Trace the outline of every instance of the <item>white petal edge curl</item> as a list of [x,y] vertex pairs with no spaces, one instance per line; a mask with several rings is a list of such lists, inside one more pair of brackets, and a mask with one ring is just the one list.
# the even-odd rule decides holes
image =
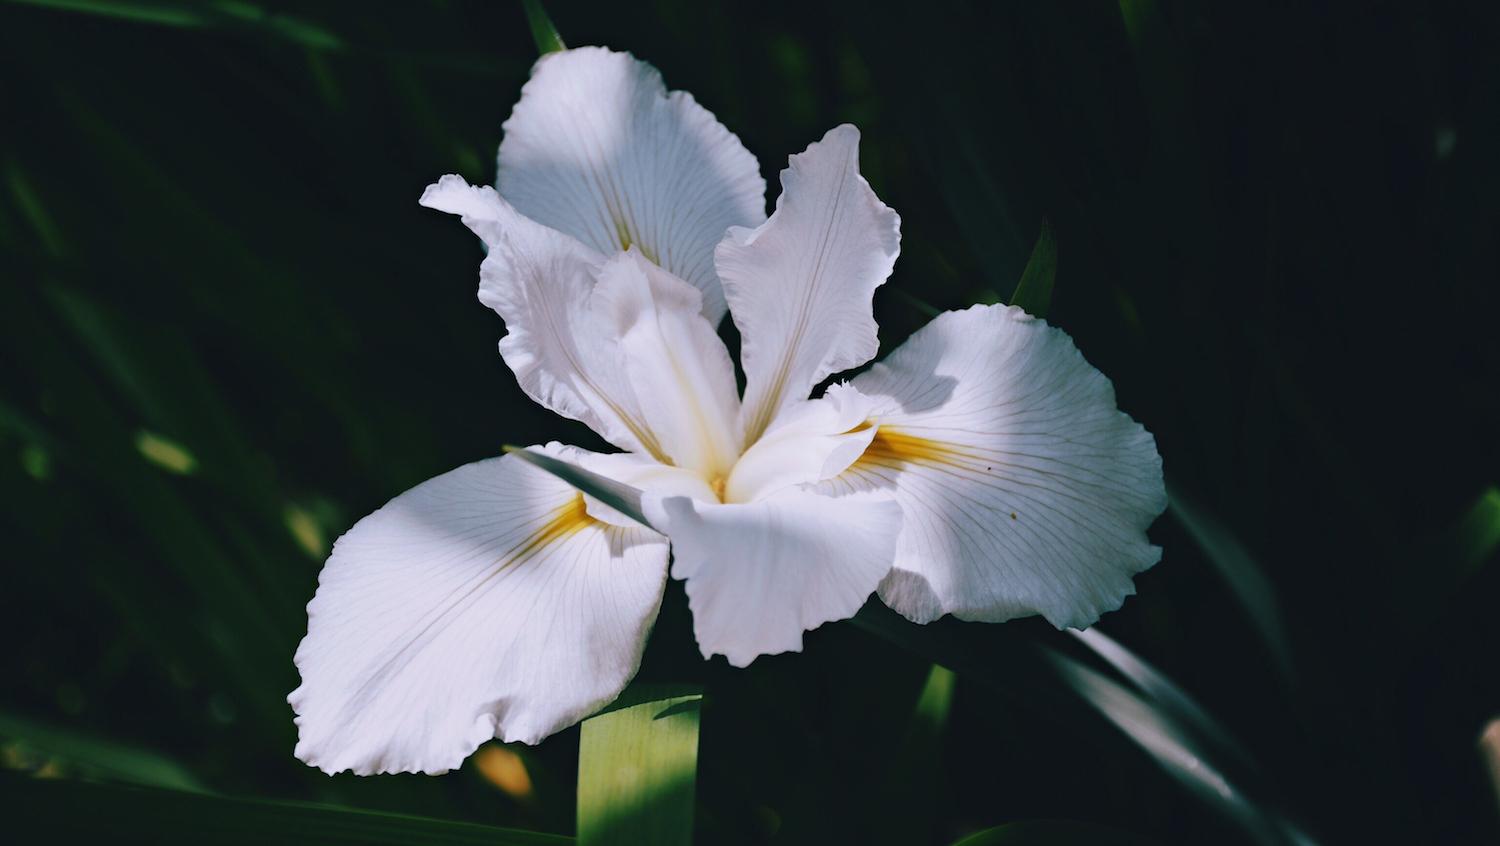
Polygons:
[[827,492],[892,491],[904,513],[894,568],[879,589],[884,602],[911,620],[926,623],[947,613],[964,620],[995,622],[1038,613],[1057,627],[1086,628],[1134,592],[1132,577],[1159,561],[1161,550],[1148,542],[1146,530],[1167,504],[1160,459],[1152,435],[1117,408],[1112,383],[1083,359],[1068,335],[1015,307],[979,306],[940,315],[852,384],[876,401],[878,432],[864,456],[840,476],[819,487]]
[[590,305],[599,327],[615,342],[627,378],[649,430],[675,466],[690,469],[707,478],[723,478],[741,452],[738,394],[731,357],[713,327],[700,315],[701,295],[697,289],[646,259],[635,246],[604,263]]
[[875,356],[879,346],[872,302],[874,290],[888,278],[899,252],[900,217],[880,201],[858,170],[859,131],[850,125],[840,125],[792,159],[781,175],[783,189],[773,215],[757,229],[732,228],[715,251],[716,263],[734,321],[742,336],[741,358],[747,380],[743,408],[747,444],[755,441],[784,407],[806,399],[813,386],[828,376],[863,364]]
[[724,315],[725,302],[713,263],[713,249],[730,226],[758,226],[765,218],[765,184],[756,161],[737,139],[687,92],[667,92],[658,70],[630,55],[589,46],[540,57],[505,127],[498,157],[498,189],[523,215],[571,235],[606,256],[635,244],[652,260],[701,290],[703,314],[715,327]]
[[[478,745],[492,737],[533,744],[613,701],[636,671],[647,635],[658,611],[667,568],[667,541],[653,531],[609,526],[583,515],[579,493],[541,470],[507,455],[466,465],[417,486],[359,522],[335,544],[309,608],[309,631],[295,655],[303,683],[289,695],[299,729],[296,756],[328,773],[444,772],[458,766]],[[551,445],[542,450],[575,461],[581,451]]]
[[662,456],[662,448],[649,429],[634,393],[629,389],[618,347],[599,329],[589,306],[602,256],[567,235],[525,218],[489,187],[474,187],[457,175],[446,175],[425,190],[420,205],[457,215],[490,249],[481,266],[480,301],[504,318],[508,333],[500,340],[500,353],[529,397],[562,416],[581,421],[619,448]]
[[751,504],[708,503],[684,497],[643,497],[645,515],[671,537],[673,553],[672,577],[684,580],[699,648],[705,658],[722,653],[734,667],[747,667],[757,656],[801,650],[804,632],[854,615],[889,571],[901,520],[900,508],[884,494],[868,494],[828,497],[793,488]]

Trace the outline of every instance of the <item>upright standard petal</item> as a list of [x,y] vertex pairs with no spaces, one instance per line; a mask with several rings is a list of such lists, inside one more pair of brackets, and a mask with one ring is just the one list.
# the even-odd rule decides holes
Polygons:
[[716,250],[716,261],[735,324],[742,335],[742,362],[747,379],[743,410],[747,444],[759,439],[781,408],[806,399],[812,388],[827,376],[868,362],[879,349],[872,304],[874,290],[888,278],[899,250],[899,216],[878,199],[858,170],[858,130],[845,124],[835,128],[801,154],[793,156],[781,176],[783,189],[773,216],[757,229],[733,228]]
[[[581,494],[543,471],[510,456],[469,464],[419,485],[359,522],[336,543],[309,608],[309,631],[295,655],[303,682],[289,697],[299,729],[296,756],[328,773],[443,772],[455,767],[481,743],[493,737],[532,744],[586,716],[614,699],[634,674],[659,605],[667,567],[667,541],[652,531],[606,525],[587,516]],[[546,452],[576,459],[577,452],[549,446]]]
[[661,458],[665,455],[627,381],[623,361],[616,344],[596,323],[589,304],[595,289],[595,274],[605,258],[567,235],[525,218],[490,188],[469,186],[460,176],[448,175],[427,188],[420,201],[425,206],[458,215],[490,248],[481,266],[480,300],[502,316],[508,331],[500,343],[500,353],[530,398],[561,415],[583,422],[616,446]]
[[855,614],[889,570],[901,519],[901,509],[885,495],[862,493],[836,497],[823,496],[793,488],[751,504],[708,503],[682,496],[644,498],[645,512],[650,522],[670,536],[673,549],[673,577],[685,580],[696,636],[703,656],[722,654],[735,666],[746,666],[760,655],[801,650],[803,632]]
[[645,259],[635,246],[607,262],[600,271],[591,306],[600,327],[617,344],[623,368],[649,429],[675,466],[694,471],[706,479],[724,479],[741,451],[739,401],[732,360],[712,326],[700,315],[701,295],[697,289]]
[[765,186],[755,159],[729,131],[686,92],[667,92],[658,71],[629,55],[594,46],[546,55],[539,59],[504,130],[497,184],[503,196],[525,215],[574,237],[605,255],[637,245],[648,258],[700,289],[703,314],[716,326],[724,314],[725,303],[713,264],[713,249],[730,226],[756,226],[764,220]]
[[940,315],[852,384],[876,401],[877,434],[860,460],[821,488],[832,493],[891,490],[904,511],[894,568],[879,589],[885,603],[912,620],[926,623],[948,612],[961,619],[996,622],[1037,612],[1058,627],[1086,627],[1134,591],[1132,576],[1156,563],[1161,551],[1146,538],[1146,529],[1167,505],[1160,460],[1152,435],[1117,409],[1111,382],[1086,362],[1066,334],[1014,307],[977,306]]

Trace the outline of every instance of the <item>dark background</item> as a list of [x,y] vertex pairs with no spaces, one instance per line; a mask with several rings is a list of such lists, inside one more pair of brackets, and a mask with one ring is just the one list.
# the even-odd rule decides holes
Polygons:
[[[1243,544],[1248,560],[1208,554],[1170,513],[1152,531],[1165,556],[1101,628],[1170,675],[1254,753],[1263,791],[1319,842],[1493,842],[1498,825],[1475,738],[1500,709],[1496,601],[1500,402],[1496,196],[1500,196],[1500,5],[1405,3],[922,3],[910,5],[646,2],[547,4],[565,40],[634,51],[711,109],[759,159],[772,187],[785,160],[839,121],[861,126],[865,175],[903,218],[903,254],[876,304],[887,351],[927,319],[912,297],[943,309],[1010,295],[1045,216],[1057,234],[1060,266],[1050,316],[1115,383],[1121,406],[1156,434],[1174,496]],[[577,729],[525,753],[537,798],[517,803],[468,766],[446,777],[327,778],[292,759],[291,660],[327,544],[359,517],[416,482],[514,443],[598,441],[525,400],[494,349],[503,324],[475,301],[478,244],[456,221],[416,206],[422,187],[448,171],[488,184],[501,127],[536,54],[519,3],[465,3],[73,4],[0,5],[0,497],[4,560],[0,726],[6,768],[89,776],[89,766],[34,753],[27,734],[57,729],[156,752],[223,794],[304,799],[570,832]],[[1062,818],[1100,822],[1173,843],[1242,842],[1244,834],[1091,712],[1048,708],[1020,671],[1007,695],[959,676],[942,742],[921,774],[898,751],[929,664],[845,623],[811,634],[805,654],[760,659],[746,672],[698,660],[679,584],[673,583],[642,677],[706,685],[697,822],[703,843],[879,842],[900,819],[926,844],[1013,819]],[[1067,637],[1028,620],[995,634],[1077,650]],[[1224,570],[1265,574],[1273,604],[1236,590]]]

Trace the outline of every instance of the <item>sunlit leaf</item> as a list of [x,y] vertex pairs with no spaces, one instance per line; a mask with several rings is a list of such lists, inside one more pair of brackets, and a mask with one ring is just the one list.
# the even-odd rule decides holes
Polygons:
[[1069,630],[1070,634],[1087,646],[1129,680],[1157,706],[1170,714],[1174,719],[1194,729],[1244,766],[1253,766],[1253,759],[1247,750],[1237,741],[1191,697],[1170,679],[1144,660],[1094,626],[1083,631]]
[[1270,846],[1293,843],[1312,844],[1310,840],[1277,812],[1249,796],[1226,775],[1210,750],[1206,749],[1168,713],[1100,673],[1061,654],[1049,652],[1047,656],[1061,677],[1083,698],[1154,759],[1164,770],[1206,803],[1234,821],[1258,843]]
[[191,475],[197,467],[197,461],[193,454],[185,447],[164,436],[142,429],[136,434],[135,445],[141,456],[155,465],[174,474],[183,475]]
[[587,846],[640,843],[667,846],[691,843],[692,836],[701,692],[689,688],[642,685],[629,688],[616,703],[583,723],[580,740],[577,821],[578,842]]
[[539,0],[523,0],[523,4],[533,38],[539,53],[544,54],[565,50],[566,46],[553,23]]

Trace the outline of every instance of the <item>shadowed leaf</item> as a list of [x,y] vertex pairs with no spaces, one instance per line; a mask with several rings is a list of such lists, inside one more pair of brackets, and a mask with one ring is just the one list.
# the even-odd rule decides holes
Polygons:
[[206,789],[185,767],[163,755],[65,728],[46,725],[6,713],[0,713],[0,736],[22,741],[39,750],[78,766],[97,777],[138,785],[201,793]]
[[487,844],[491,846],[559,846],[573,842],[570,838],[491,826],[304,803],[216,797],[170,791],[10,777],[0,781],[0,804],[8,820],[23,830],[98,836],[107,842],[254,844],[393,844]]
[[1044,218],[1041,224],[1040,232],[1022,275],[1008,303],[1020,307],[1032,315],[1045,318],[1049,310],[1057,266],[1057,249],[1050,222]]
[[1147,846],[1155,842],[1135,834],[1089,823],[1058,820],[1040,820],[1010,823],[981,831],[957,841],[953,846]]
[[1287,681],[1292,680],[1294,669],[1280,609],[1269,580],[1250,554],[1229,529],[1185,498],[1177,488],[1169,486],[1169,512],[1200,547],[1245,611],[1271,653],[1277,667]]

